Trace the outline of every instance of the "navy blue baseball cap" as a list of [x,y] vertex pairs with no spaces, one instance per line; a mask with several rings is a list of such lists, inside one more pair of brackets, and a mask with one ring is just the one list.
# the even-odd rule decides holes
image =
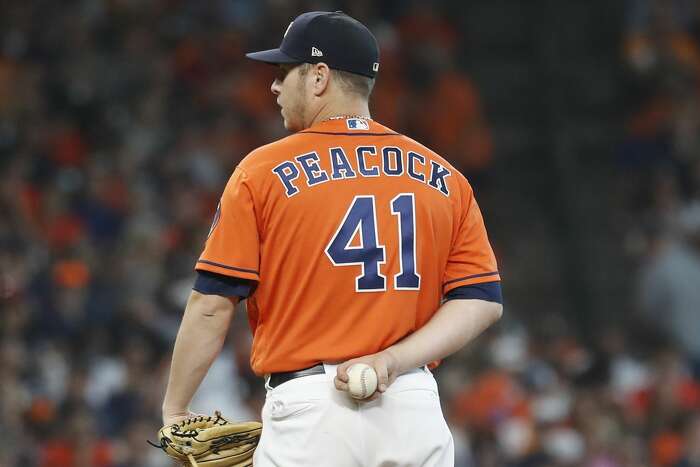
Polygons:
[[375,37],[362,23],[340,11],[334,12],[308,12],[300,15],[290,23],[279,48],[245,54],[247,58],[271,64],[314,63],[324,62],[331,68],[375,78],[379,68],[379,48]]

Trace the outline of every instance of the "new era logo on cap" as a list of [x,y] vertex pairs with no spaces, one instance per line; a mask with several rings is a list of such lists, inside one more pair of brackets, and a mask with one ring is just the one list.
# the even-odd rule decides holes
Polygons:
[[314,47],[312,47],[311,54],[312,57],[322,57],[323,55],[323,54],[318,48]]
[[369,130],[369,126],[367,121],[363,119],[355,118],[351,118],[346,120],[348,129],[351,130]]

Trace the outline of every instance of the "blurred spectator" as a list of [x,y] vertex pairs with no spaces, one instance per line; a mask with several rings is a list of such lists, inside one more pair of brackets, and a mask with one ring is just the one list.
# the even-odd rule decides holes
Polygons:
[[700,305],[700,249],[700,203],[695,203],[682,210],[678,218],[678,235],[668,234],[665,238],[659,239],[659,244],[643,269],[640,284],[641,305],[648,318],[670,334],[676,344],[690,355],[696,362],[700,361]]
[[676,465],[676,467],[695,467],[700,466],[700,415],[695,414],[688,422],[684,434],[685,440],[682,458]]
[[670,66],[681,66],[690,68],[696,71],[700,71],[700,50],[691,33],[693,22],[696,17],[698,8],[697,3],[690,0],[630,0],[628,10],[628,33],[625,43],[626,56],[630,64],[641,72],[651,72],[659,67]]

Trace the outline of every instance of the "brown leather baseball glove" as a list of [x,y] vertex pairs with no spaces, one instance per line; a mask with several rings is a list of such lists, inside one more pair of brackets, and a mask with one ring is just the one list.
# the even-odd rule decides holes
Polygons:
[[199,416],[187,419],[178,423],[162,427],[158,432],[158,436],[160,445],[150,444],[161,449],[169,456],[186,466],[196,467],[200,466],[213,467],[245,467],[252,466],[254,452],[259,441],[262,429],[262,424],[258,422],[229,422],[217,411],[213,417]]

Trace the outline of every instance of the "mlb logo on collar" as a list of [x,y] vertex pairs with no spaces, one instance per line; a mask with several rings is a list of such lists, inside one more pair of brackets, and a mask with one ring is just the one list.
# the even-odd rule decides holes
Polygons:
[[369,126],[367,121],[363,119],[357,118],[346,119],[347,126],[349,130],[369,130]]

